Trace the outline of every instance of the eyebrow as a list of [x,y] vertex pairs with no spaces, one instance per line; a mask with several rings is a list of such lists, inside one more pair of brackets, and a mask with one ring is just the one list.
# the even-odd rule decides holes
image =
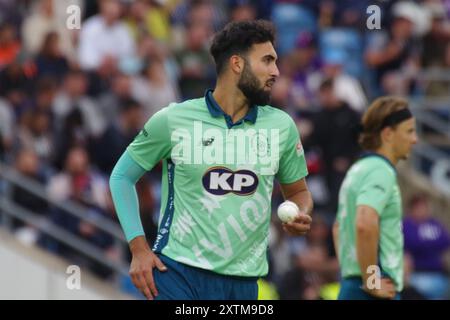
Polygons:
[[277,58],[277,57],[271,54],[266,54],[268,55],[264,55],[263,58],[263,59],[267,58],[271,58],[271,60],[275,60],[276,62]]

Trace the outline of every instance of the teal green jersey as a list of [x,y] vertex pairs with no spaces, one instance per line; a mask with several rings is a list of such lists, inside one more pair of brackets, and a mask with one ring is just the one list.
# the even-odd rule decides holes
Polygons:
[[205,97],[170,105],[155,114],[145,125],[143,129],[127,149],[132,158],[147,170],[163,159],[162,203],[158,234],[153,250],[185,264],[213,271],[221,274],[253,277],[267,275],[268,269],[266,255],[268,244],[268,234],[271,211],[271,198],[274,176],[283,184],[292,183],[306,177],[307,170],[302,146],[296,125],[289,115],[278,109],[268,106],[254,106],[241,121],[233,123],[228,115],[224,114],[213,98],[210,90]]
[[372,207],[379,214],[379,224],[378,265],[382,274],[388,275],[395,282],[397,291],[401,291],[403,287],[403,244],[402,221],[402,209],[401,198],[394,168],[388,160],[372,152],[356,162],[349,170],[342,184],[339,196],[339,205],[337,219],[339,226],[339,257],[342,277],[361,276],[361,271],[357,260],[355,243],[356,239],[355,221],[357,206],[364,205]]

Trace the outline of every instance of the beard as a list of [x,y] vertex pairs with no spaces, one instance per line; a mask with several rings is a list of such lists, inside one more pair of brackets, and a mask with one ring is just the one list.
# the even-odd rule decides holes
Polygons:
[[271,97],[271,91],[265,91],[258,78],[254,74],[251,69],[248,65],[248,63],[245,63],[241,76],[237,85],[238,87],[247,99],[250,107],[251,108],[257,105],[261,106],[269,104]]

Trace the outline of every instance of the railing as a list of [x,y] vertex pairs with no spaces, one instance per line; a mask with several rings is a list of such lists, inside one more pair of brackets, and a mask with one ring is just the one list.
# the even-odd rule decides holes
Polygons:
[[[445,194],[450,196],[450,104],[450,92],[448,97],[411,99],[411,107],[417,122],[417,129],[420,140],[418,145],[413,148],[412,163],[415,169],[429,177],[434,186]],[[423,76],[428,79],[434,76],[438,75],[440,80],[442,78],[450,81],[450,75],[447,71],[443,73],[429,72]],[[425,134],[424,127],[428,127],[435,133],[430,136]]]
[[93,217],[85,214],[85,210],[82,206],[70,201],[59,202],[48,196],[43,185],[22,175],[14,169],[0,163],[0,182],[5,182],[0,191],[0,225],[10,230],[13,217],[34,227],[40,232],[50,236],[60,242],[70,247],[79,253],[90,258],[105,267],[113,271],[116,286],[119,286],[120,277],[128,274],[128,268],[125,264],[124,260],[117,261],[112,259],[101,250],[84,239],[75,235],[61,227],[55,224],[47,218],[43,218],[16,204],[11,198],[11,187],[15,185],[32,194],[45,200],[51,205],[62,210],[66,213],[91,224],[114,238],[116,248],[123,248],[126,243],[123,233],[118,225],[109,219],[101,216]]

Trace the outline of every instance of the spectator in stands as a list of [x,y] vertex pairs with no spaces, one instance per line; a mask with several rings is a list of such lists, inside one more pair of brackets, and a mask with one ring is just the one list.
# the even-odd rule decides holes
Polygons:
[[104,177],[100,175],[92,168],[87,151],[84,148],[75,146],[69,150],[66,158],[64,170],[51,178],[49,182],[48,189],[49,196],[54,200],[63,202],[67,200],[75,200],[91,206],[94,206],[103,210],[107,210],[108,201],[107,196],[107,185]]
[[408,214],[403,223],[403,227],[405,246],[405,251],[410,254],[413,260],[414,267],[414,271],[411,276],[411,282],[423,295],[429,299],[448,299],[449,282],[448,269],[444,261],[444,254],[449,252],[450,246],[450,236],[448,231],[444,225],[432,216],[432,210],[429,198],[424,195],[417,195],[412,198],[409,204]]
[[102,114],[106,116],[106,120],[108,124],[112,123],[118,116],[120,112],[121,107],[126,101],[130,100],[137,100],[139,101],[137,92],[133,90],[132,84],[132,80],[135,77],[121,73],[117,73],[112,80],[112,83],[110,89],[101,95],[98,100],[100,110],[102,110]]
[[215,77],[215,70],[212,59],[206,45],[209,38],[212,34],[212,29],[203,24],[194,21],[187,26],[187,30],[185,46],[175,54],[176,60],[179,66],[179,86],[181,94],[183,100],[201,96],[204,94],[205,90],[213,86]]
[[[69,202],[73,202],[83,207],[86,218],[89,217],[94,220],[100,217],[107,218],[112,218],[108,213],[108,191],[105,179],[92,169],[86,150],[79,147],[74,147],[68,153],[64,171],[51,178],[47,190],[49,195],[52,199],[61,203]],[[118,248],[114,248],[113,237],[99,229],[94,225],[86,220],[72,215],[66,212],[60,207],[55,207],[51,209],[51,221],[58,226],[85,240],[103,250],[107,254],[111,256],[116,256],[115,252]],[[86,266],[100,276],[107,277],[111,274],[111,271],[106,269],[91,259],[76,253],[69,247],[47,236],[43,236],[39,241],[41,245],[49,249],[82,266]]]
[[14,27],[11,24],[5,23],[0,26],[0,70],[4,68],[7,65],[15,61],[21,50],[21,45],[16,36]]
[[408,89],[408,93],[411,92],[414,84],[413,79],[415,75],[415,71],[418,65],[418,51],[414,39],[414,19],[408,9],[403,9],[395,12],[392,23],[390,27],[390,33],[382,31],[372,34],[374,35],[369,42],[365,57],[367,65],[375,70],[375,82],[382,95],[384,92],[381,87],[383,82],[383,78],[395,72],[401,73],[401,77],[398,77]]
[[86,95],[87,85],[86,75],[80,71],[72,70],[65,76],[63,86],[55,98],[54,107],[54,111],[56,119],[55,125],[57,152],[55,163],[60,168],[69,149],[75,145],[82,145],[89,149],[92,147],[92,139],[101,136],[105,129],[107,124],[105,116],[96,103],[90,97]]
[[298,36],[294,50],[282,62],[282,75],[288,76],[292,79],[292,83],[290,91],[290,101],[289,105],[293,106],[295,111],[312,109],[312,108],[316,103],[316,96],[315,92],[318,86],[320,71],[322,64],[320,57],[318,56],[317,45],[315,37],[311,32],[302,32]]
[[80,33],[79,54],[79,61],[83,70],[94,70],[100,67],[105,59],[112,59],[117,65],[135,57],[135,43],[129,31],[126,26],[120,19],[122,8],[122,4],[117,0],[100,0],[100,14],[92,17],[86,20]]
[[347,56],[343,50],[334,50],[330,51],[322,52],[323,62],[323,73],[326,78],[332,78],[334,83],[333,91],[336,96],[354,110],[361,113],[367,108],[367,100],[362,87],[360,83],[357,79],[346,73],[345,73],[343,68],[347,58]]
[[137,77],[132,79],[131,90],[134,94],[132,94],[140,103],[144,107],[143,116],[146,119],[150,118],[157,111],[175,101],[178,101],[178,90],[169,77],[166,71],[165,66],[162,61],[158,59],[150,60],[145,68],[142,77]]
[[445,11],[442,3],[434,1],[424,5],[424,9],[428,9],[432,15],[431,27],[428,33],[423,37],[422,60],[422,65],[427,68],[435,66],[437,67],[441,67],[445,65],[445,57],[447,48],[450,41],[450,28],[447,24]]
[[16,61],[6,66],[3,70],[0,70],[0,96],[3,96],[13,107],[16,117],[20,112],[23,107],[26,101],[26,93],[31,86],[31,75],[26,73],[25,68],[18,62],[20,61]]
[[[15,169],[21,174],[27,178],[42,185],[46,183],[46,178],[42,169],[42,163],[35,151],[31,149],[23,148],[18,151],[14,163]],[[46,200],[17,185],[13,185],[11,191],[12,200],[19,206],[28,210],[35,215],[46,216],[48,212],[48,204]],[[24,224],[16,222],[15,227],[16,228]]]
[[[444,99],[449,96],[450,88],[450,79],[448,76],[448,70],[450,70],[450,42],[447,42],[445,50],[443,65],[439,67],[435,67],[434,71],[438,71],[433,75],[435,76],[431,75],[427,82],[425,84],[425,91],[424,89],[426,95],[431,97],[442,98]],[[445,102],[442,103],[445,105]]]
[[119,115],[117,120],[110,124],[101,137],[97,138],[95,144],[95,153],[92,155],[97,165],[103,172],[105,174],[109,175],[118,159],[128,145],[134,138],[142,127],[145,122],[141,105],[135,101],[130,99],[123,102],[123,105],[121,105]]
[[132,33],[135,40],[140,40],[142,36],[149,35],[159,42],[166,43],[170,40],[171,27],[170,22],[170,13],[172,9],[173,3],[162,1],[150,1],[138,0],[132,2],[129,6],[126,22]]
[[[48,218],[48,204],[46,200],[36,195],[20,185],[15,184],[11,186],[11,200],[22,209],[27,210],[35,218],[44,220]],[[35,152],[29,149],[21,149],[16,156],[14,164],[16,170],[26,178],[38,184],[36,185],[44,185],[47,181],[41,166],[42,163]],[[17,219],[12,219],[14,234],[18,240],[27,245],[33,245],[38,241],[40,234],[38,230],[33,225]]]
[[52,31],[45,36],[42,47],[40,51],[35,59],[36,70],[38,78],[45,76],[50,76],[54,78],[59,81],[61,81],[66,73],[68,72],[69,66],[68,60],[65,58],[60,49],[60,41],[58,33]]
[[338,193],[339,188],[347,170],[355,159],[359,151],[356,126],[360,120],[359,114],[338,98],[335,94],[334,87],[334,83],[332,79],[327,79],[322,82],[319,91],[319,98],[321,109],[313,118],[313,130],[308,144],[315,146],[321,151],[321,155],[325,179],[328,187],[330,198],[328,209],[329,213],[334,215],[337,209]]
[[65,20],[59,19],[58,13],[55,9],[55,0],[39,0],[34,3],[32,7],[31,14],[26,17],[22,25],[22,34],[23,44],[25,49],[29,55],[36,55],[42,47],[47,34],[51,32],[58,32],[61,43],[61,49],[65,57],[72,60],[75,58],[75,50],[72,38],[71,30],[66,27]]
[[236,21],[255,20],[257,16],[257,11],[255,5],[253,4],[249,1],[235,1],[236,3],[231,6],[230,15],[230,20],[232,21]]
[[35,109],[24,114],[20,126],[18,130],[14,148],[27,149],[32,150],[43,163],[50,163],[53,159],[55,144],[54,146],[53,134],[51,126],[51,114],[43,110]]

